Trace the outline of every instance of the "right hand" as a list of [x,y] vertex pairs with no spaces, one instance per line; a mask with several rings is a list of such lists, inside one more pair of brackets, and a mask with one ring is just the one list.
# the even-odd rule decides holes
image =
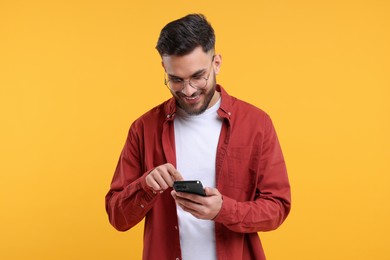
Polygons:
[[179,180],[183,180],[183,177],[181,175],[175,168],[172,164],[168,163],[161,165],[152,170],[146,177],[146,184],[155,191],[161,191],[165,190],[170,187],[172,187],[174,181]]

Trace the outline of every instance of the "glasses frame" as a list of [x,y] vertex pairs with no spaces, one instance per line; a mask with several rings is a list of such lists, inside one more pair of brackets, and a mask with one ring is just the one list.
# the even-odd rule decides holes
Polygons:
[[[179,92],[183,92],[184,88],[185,90],[186,82],[188,82],[188,85],[197,90],[199,90],[203,89],[207,86],[211,73],[211,69],[214,61],[215,55],[213,55],[211,62],[211,64],[209,68],[209,72],[207,77],[203,77],[201,78],[205,79],[205,85],[202,87],[197,87],[192,85],[191,82],[191,78],[187,80],[182,79],[182,87]],[[170,90],[175,92],[179,90],[173,89],[171,88],[169,83],[170,81],[171,80],[167,79],[167,74],[165,70],[164,73],[164,85],[166,85]]]

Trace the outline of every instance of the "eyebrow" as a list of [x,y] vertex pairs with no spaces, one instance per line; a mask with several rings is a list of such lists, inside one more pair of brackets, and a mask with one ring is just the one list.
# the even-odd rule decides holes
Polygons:
[[[197,71],[190,76],[190,78],[197,77],[195,76],[200,76],[206,72],[206,69],[201,69]],[[169,74],[167,73],[170,78],[183,79],[183,78],[176,76],[172,74]]]

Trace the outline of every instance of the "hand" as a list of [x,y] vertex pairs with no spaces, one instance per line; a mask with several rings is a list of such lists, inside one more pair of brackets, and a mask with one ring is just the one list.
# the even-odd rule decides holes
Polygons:
[[159,191],[161,192],[169,187],[172,187],[174,181],[177,180],[183,180],[183,177],[181,175],[175,168],[172,164],[168,163],[161,165],[152,170],[146,177],[146,184],[155,191]]
[[222,196],[217,189],[213,188],[206,187],[205,189],[206,197],[194,194],[182,192],[176,192],[174,189],[171,193],[177,204],[185,211],[191,213],[195,217],[199,219],[210,220],[214,219],[218,214],[222,206]]

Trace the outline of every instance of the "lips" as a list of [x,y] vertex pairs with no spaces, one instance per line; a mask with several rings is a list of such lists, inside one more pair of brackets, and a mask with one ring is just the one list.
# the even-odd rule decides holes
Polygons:
[[198,102],[200,98],[200,95],[195,95],[197,96],[193,96],[189,97],[185,96],[183,98],[187,103],[194,104]]
[[184,97],[185,99],[190,100],[194,100],[200,96],[198,94],[197,96],[191,97]]

